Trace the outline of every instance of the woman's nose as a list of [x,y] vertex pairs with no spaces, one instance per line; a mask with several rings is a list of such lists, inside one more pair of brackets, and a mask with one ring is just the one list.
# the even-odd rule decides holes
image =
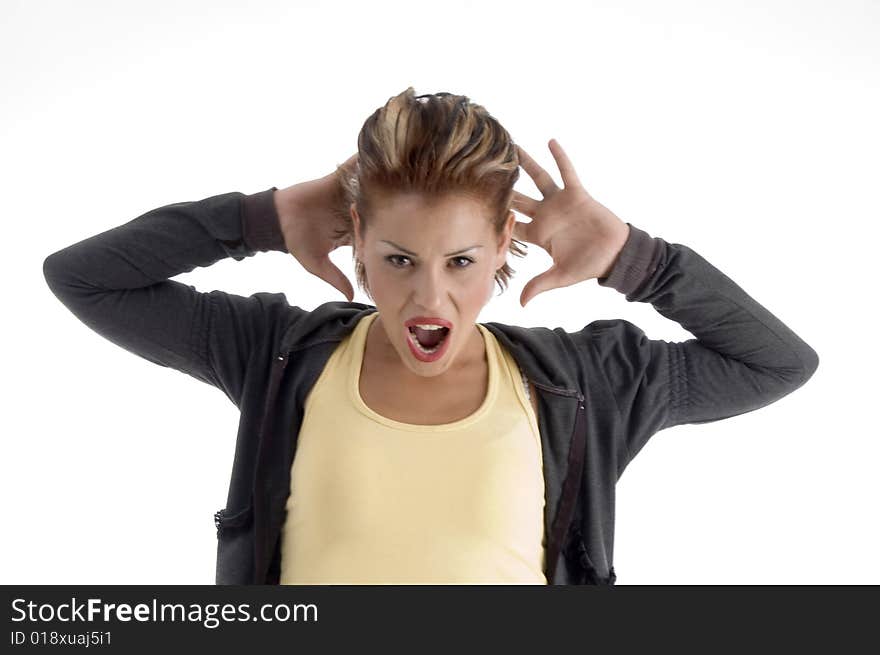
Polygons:
[[443,305],[445,297],[447,293],[446,284],[441,272],[430,270],[427,267],[422,269],[419,274],[413,277],[413,281],[414,287],[412,291],[413,297],[416,304],[426,310],[439,309]]

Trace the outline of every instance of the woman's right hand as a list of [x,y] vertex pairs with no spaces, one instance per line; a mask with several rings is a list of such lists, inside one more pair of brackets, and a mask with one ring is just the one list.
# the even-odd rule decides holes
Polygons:
[[[335,233],[346,226],[338,215],[339,205],[342,201],[341,190],[334,171],[324,177],[300,183],[275,191],[274,198],[285,243],[287,249],[306,270],[341,291],[348,301],[352,301],[354,294],[351,282],[327,255],[338,247],[351,244],[350,237],[337,238]],[[356,153],[341,165],[347,169],[356,163],[358,157]]]

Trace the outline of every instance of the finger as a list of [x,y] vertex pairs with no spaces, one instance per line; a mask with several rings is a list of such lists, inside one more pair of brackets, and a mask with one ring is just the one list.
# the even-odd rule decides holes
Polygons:
[[332,286],[342,292],[348,301],[352,301],[354,294],[352,286],[349,280],[335,264],[327,257],[321,263],[319,269],[316,274],[320,278],[327,282]]
[[556,139],[551,139],[548,144],[560,171],[564,187],[583,187],[579,179],[572,163],[562,147]]
[[540,201],[534,199],[515,190],[514,189],[512,204],[513,209],[533,219]]
[[544,169],[529,155],[519,146],[517,146],[521,166],[532,179],[535,183],[537,187],[545,198],[559,189],[548,172]]
[[561,273],[554,265],[551,268],[535,277],[528,282],[523,289],[520,301],[523,308],[533,298],[540,293],[562,286],[561,281]]

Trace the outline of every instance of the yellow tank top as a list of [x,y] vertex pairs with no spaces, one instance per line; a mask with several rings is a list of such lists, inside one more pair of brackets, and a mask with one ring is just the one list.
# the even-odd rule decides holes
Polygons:
[[308,396],[291,473],[291,486],[281,538],[280,584],[544,584],[544,486],[540,439],[536,417],[523,388],[517,364],[485,326],[476,324],[484,337],[488,364],[488,392],[481,406],[467,418],[441,425],[414,425],[383,417],[365,405],[359,391],[359,378],[368,329],[378,312],[367,314],[335,349]]

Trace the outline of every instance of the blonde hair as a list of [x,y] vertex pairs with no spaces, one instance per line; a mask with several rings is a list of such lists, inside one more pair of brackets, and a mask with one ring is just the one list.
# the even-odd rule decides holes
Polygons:
[[[467,96],[441,92],[416,96],[412,86],[391,98],[365,121],[358,135],[358,158],[353,168],[336,167],[342,201],[337,214],[346,227],[337,232],[338,237],[350,236],[358,285],[372,298],[363,265],[355,251],[354,227],[349,208],[353,203],[361,220],[361,231],[365,230],[376,202],[379,198],[398,192],[417,192],[433,198],[452,191],[480,200],[489,210],[496,235],[500,237],[511,209],[514,185],[519,176],[519,161],[516,146],[508,132],[483,106],[471,102]],[[502,293],[515,270],[506,262],[494,275]],[[519,258],[526,255],[528,246],[512,237],[508,251]]]

